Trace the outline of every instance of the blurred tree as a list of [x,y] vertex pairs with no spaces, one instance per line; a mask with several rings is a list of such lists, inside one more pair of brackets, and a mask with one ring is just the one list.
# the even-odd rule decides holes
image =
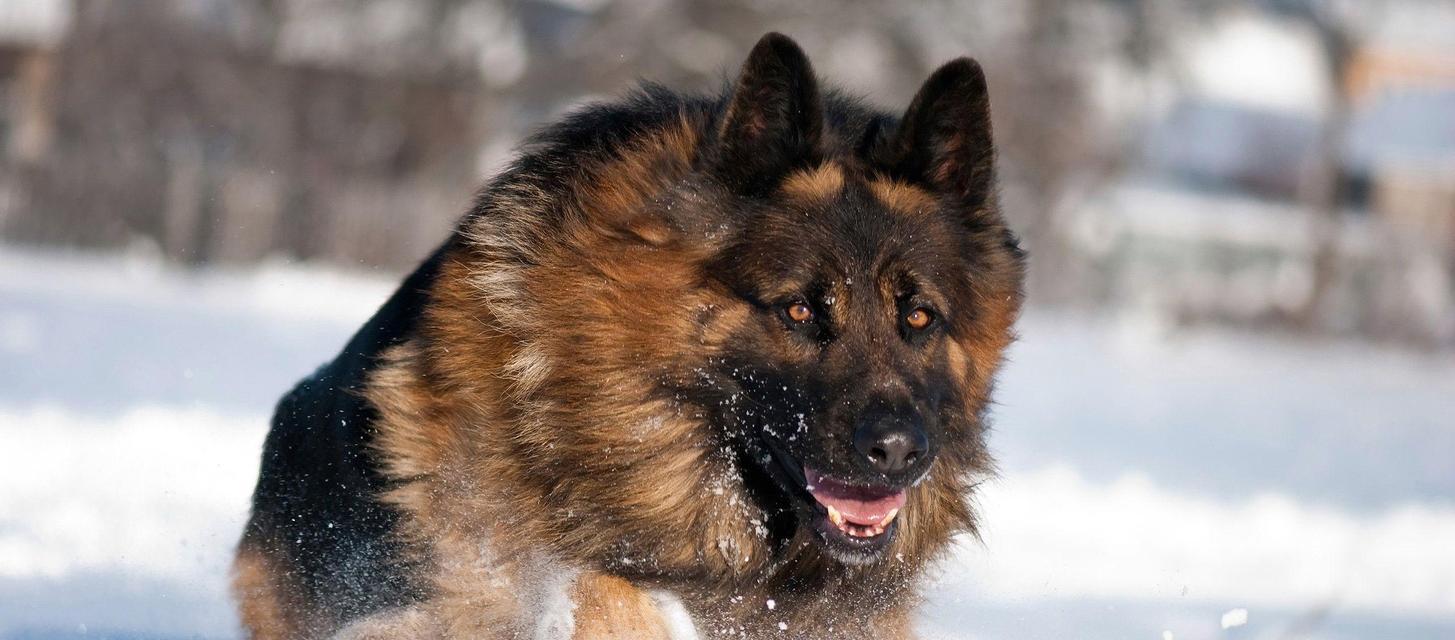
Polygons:
[[744,51],[766,30],[783,30],[803,42],[823,75],[887,108],[901,109],[930,71],[950,58],[970,54],[982,60],[990,75],[1007,210],[1034,255],[1032,292],[1045,299],[1069,298],[1084,290],[1062,220],[1067,206],[1105,182],[1116,162],[1089,95],[1090,67],[1125,45],[1106,33],[1107,16],[1128,16],[1146,7],[1126,0],[1066,3],[1053,0],[901,3],[764,0],[683,1],[633,0],[427,0],[235,0],[97,0],[80,4],[55,58],[55,141],[25,182],[27,206],[0,229],[8,238],[113,247],[149,237],[174,259],[195,263],[254,260],[268,254],[401,266],[415,261],[463,209],[468,192],[529,129],[584,97],[619,92],[640,76],[682,88],[716,89],[733,73]]
[[1346,85],[1351,60],[1357,49],[1356,36],[1351,24],[1355,19],[1346,8],[1330,0],[1267,0],[1267,4],[1274,12],[1294,18],[1314,30],[1325,65],[1326,102],[1316,148],[1313,169],[1304,189],[1303,199],[1314,214],[1310,227],[1312,254],[1312,280],[1307,297],[1295,311],[1292,320],[1304,329],[1313,329],[1320,320],[1339,267],[1337,252],[1341,223],[1341,211],[1347,190],[1344,152],[1349,130],[1352,109]]

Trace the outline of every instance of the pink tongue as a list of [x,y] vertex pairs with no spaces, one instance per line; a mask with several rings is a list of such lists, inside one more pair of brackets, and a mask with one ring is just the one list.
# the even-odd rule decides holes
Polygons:
[[805,468],[808,489],[817,501],[826,506],[831,506],[849,522],[859,525],[872,525],[883,521],[891,511],[902,507],[907,500],[903,490],[887,492],[849,485],[820,475],[811,469]]

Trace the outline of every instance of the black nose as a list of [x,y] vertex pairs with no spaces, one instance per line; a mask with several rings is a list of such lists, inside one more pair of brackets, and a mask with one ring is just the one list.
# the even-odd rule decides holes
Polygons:
[[918,419],[891,413],[874,412],[861,418],[853,438],[855,448],[867,458],[872,468],[883,473],[897,473],[911,467],[927,453],[929,446],[928,437]]

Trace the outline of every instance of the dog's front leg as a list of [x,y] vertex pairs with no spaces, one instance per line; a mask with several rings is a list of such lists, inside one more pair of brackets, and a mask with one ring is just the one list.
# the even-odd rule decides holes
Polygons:
[[383,611],[355,621],[346,626],[333,635],[331,640],[438,640],[442,635],[432,619],[422,608],[411,606]]
[[672,640],[673,633],[656,600],[651,594],[616,576],[590,572],[584,572],[577,577],[571,592],[574,609],[574,623],[573,640],[602,640],[615,639]]

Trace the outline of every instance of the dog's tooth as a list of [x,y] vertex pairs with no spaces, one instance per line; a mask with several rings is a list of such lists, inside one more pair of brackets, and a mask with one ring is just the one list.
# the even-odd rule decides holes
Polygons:
[[889,511],[880,522],[880,526],[887,526],[896,516],[899,510],[898,508],[894,508]]
[[826,505],[830,521],[837,526],[842,528],[844,524],[844,517],[840,514],[836,508],[831,505]]

